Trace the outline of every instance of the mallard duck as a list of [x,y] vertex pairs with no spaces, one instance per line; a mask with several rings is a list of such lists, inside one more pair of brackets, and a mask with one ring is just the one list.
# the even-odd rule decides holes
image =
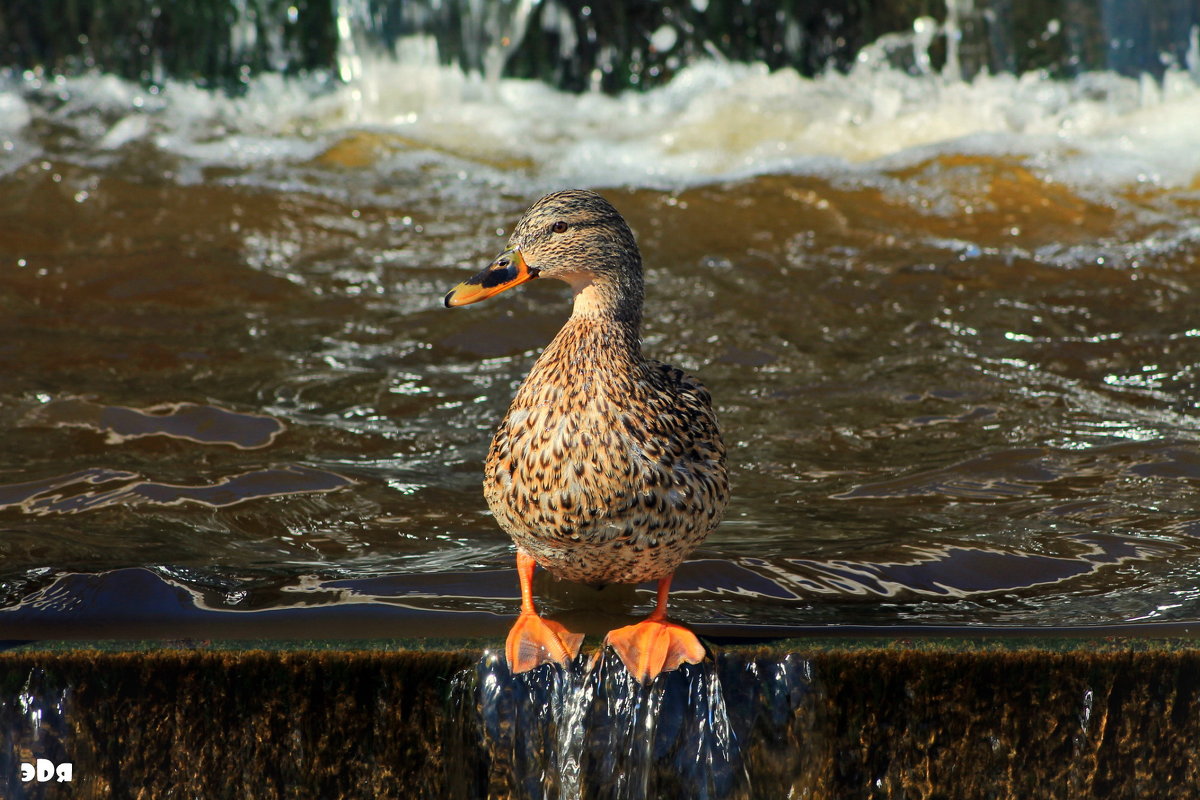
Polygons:
[[505,250],[478,275],[453,288],[444,298],[447,308],[475,303],[536,278],[554,278],[568,283],[574,292],[573,313],[527,375],[494,437],[485,464],[484,495],[499,525],[514,539],[522,599],[521,612],[506,641],[506,655],[513,671],[520,672],[551,661],[566,664],[577,655],[583,637],[537,615],[531,587],[536,564],[563,579],[589,584],[658,582],[657,606],[645,621],[609,632],[606,639],[634,675],[646,682],[661,672],[704,659],[705,650],[691,630],[666,620],[670,579],[681,562],[720,523],[729,495],[724,448],[708,390],[680,369],[643,357],[640,339],[643,302],[643,276],[640,252],[628,224],[609,202],[594,192],[569,189],[539,199],[518,222]]

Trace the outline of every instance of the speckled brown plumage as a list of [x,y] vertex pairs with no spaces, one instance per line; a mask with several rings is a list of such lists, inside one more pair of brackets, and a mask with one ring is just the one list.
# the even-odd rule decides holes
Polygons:
[[643,293],[640,255],[628,226],[608,202],[592,192],[570,191],[547,196],[530,208],[515,230],[510,244],[540,276],[564,279],[576,290],[574,313],[540,357],[521,386],[495,436],[485,466],[485,497],[501,527],[538,563],[560,577],[590,584],[633,583],[666,577],[720,523],[728,498],[725,452],[709,394],[702,384],[678,369],[643,357],[639,341]]
[[593,584],[642,582],[667,576],[718,525],[728,496],[723,447],[707,390],[676,368],[642,358],[635,333],[625,325],[592,317],[572,318],[542,355],[519,390],[492,443],[485,467],[485,496],[501,527],[538,563],[563,578]]

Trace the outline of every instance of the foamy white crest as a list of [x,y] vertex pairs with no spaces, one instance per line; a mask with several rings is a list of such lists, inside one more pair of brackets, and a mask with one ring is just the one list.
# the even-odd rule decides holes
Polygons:
[[20,131],[32,121],[32,114],[25,100],[15,93],[0,93],[0,135],[13,135]]
[[774,172],[872,169],[959,150],[1026,154],[1053,177],[1088,184],[1150,183],[1166,187],[1189,185],[1200,171],[1200,88],[1186,72],[1169,72],[1162,84],[1098,72],[1065,82],[1042,75],[981,75],[970,81],[950,81],[937,74],[913,75],[875,64],[863,64],[848,74],[831,72],[809,79],[791,70],[768,71],[765,66],[710,62],[690,66],[665,86],[643,93],[569,95],[532,81],[504,80],[493,88],[471,83],[454,70],[424,66],[417,75],[406,75],[404,64],[393,64],[391,85],[438,87],[434,104],[425,93],[397,105],[402,94],[379,90],[380,106],[363,109],[361,119],[385,124],[405,136],[472,159],[532,163],[533,177],[549,182],[598,185],[688,183]]
[[[865,52],[849,75],[833,71],[808,79],[789,69],[712,61],[687,67],[664,86],[644,92],[568,94],[534,81],[506,79],[492,83],[438,63],[436,43],[424,36],[402,41],[393,56],[361,56],[350,84],[319,76],[299,80],[272,74],[256,77],[240,97],[172,81],[153,92],[106,75],[59,80],[52,89],[68,100],[46,112],[18,82],[0,90],[0,137],[16,137],[40,113],[78,122],[80,133],[103,151],[145,139],[188,160],[240,167],[305,162],[346,136],[365,130],[392,139],[391,150],[431,154],[501,178],[515,170],[537,185],[680,185],[778,172],[870,173],[952,151],[1017,154],[1052,178],[1088,187],[1145,184],[1169,188],[1192,185],[1200,171],[1200,88],[1190,71],[1171,70],[1161,83],[1096,72],[1071,80],[1056,80],[1039,73],[986,75],[965,82],[939,75],[918,59],[916,75],[893,68],[881,54],[895,45],[882,40]],[[403,170],[412,160],[398,159],[380,167]]]

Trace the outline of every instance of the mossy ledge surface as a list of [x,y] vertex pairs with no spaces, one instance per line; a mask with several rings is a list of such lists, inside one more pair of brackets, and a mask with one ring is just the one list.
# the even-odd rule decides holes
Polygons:
[[[840,798],[966,798],[1191,797],[1200,783],[1200,650],[1188,641],[1108,641],[1091,644],[1051,642],[962,647],[933,642],[790,642],[787,647],[725,649],[707,668],[722,690],[731,728],[739,741],[737,775],[720,796],[766,798],[797,796]],[[203,649],[74,650],[22,648],[0,655],[0,721],[18,760],[41,755],[73,762],[71,784],[24,785],[0,775],[0,783],[33,797],[134,798],[429,798],[530,796],[528,777],[504,762],[513,752],[489,739],[479,718],[478,687],[492,669],[477,649],[436,651],[363,649],[244,650],[208,646]],[[60,698],[61,723],[44,722],[36,745],[19,742],[20,697]],[[664,762],[646,785],[668,787],[677,766]],[[609,796],[584,784],[582,797]],[[13,757],[0,752],[0,767],[13,767]],[[559,796],[544,779],[538,792]]]

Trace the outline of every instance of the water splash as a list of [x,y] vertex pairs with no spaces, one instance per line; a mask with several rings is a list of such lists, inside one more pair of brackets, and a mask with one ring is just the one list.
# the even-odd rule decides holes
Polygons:
[[[607,651],[586,663],[583,657],[568,669],[546,667],[514,676],[501,655],[487,653],[471,673],[460,675],[453,694],[461,725],[477,729],[487,765],[480,778],[489,793],[538,800],[575,800],[579,798],[647,798],[660,797],[723,798],[786,795],[807,772],[815,681],[809,661],[793,655],[767,658],[730,654],[664,674],[646,686],[631,677],[614,653]],[[756,784],[751,786],[750,767],[753,763]]]

